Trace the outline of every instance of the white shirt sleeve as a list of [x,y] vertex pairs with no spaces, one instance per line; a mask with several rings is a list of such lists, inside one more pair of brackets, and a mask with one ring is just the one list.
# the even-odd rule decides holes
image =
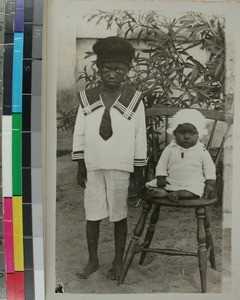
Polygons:
[[85,138],[85,116],[82,110],[81,105],[79,105],[78,111],[74,128],[73,139],[73,143],[72,160],[77,160],[84,159]]
[[134,162],[134,166],[145,166],[147,163],[147,147],[146,128],[145,111],[143,102],[141,101],[135,113],[136,117],[135,132],[135,149]]
[[161,155],[157,165],[156,168],[156,176],[168,176],[168,167],[169,159],[171,151],[171,149],[170,147],[166,147],[163,151]]
[[210,154],[206,149],[204,152],[203,150],[203,168],[205,179],[211,179],[216,180],[216,168]]

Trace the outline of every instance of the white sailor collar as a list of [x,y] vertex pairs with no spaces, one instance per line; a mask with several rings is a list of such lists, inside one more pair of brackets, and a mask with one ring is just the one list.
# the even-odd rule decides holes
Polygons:
[[[112,107],[119,111],[126,119],[131,120],[131,119],[136,111],[143,96],[142,93],[129,86],[125,86],[120,96],[114,103]],[[104,104],[100,96],[98,86],[87,90],[84,90],[78,93],[79,100],[84,114],[87,115],[91,113],[97,109],[101,107],[104,107]]]

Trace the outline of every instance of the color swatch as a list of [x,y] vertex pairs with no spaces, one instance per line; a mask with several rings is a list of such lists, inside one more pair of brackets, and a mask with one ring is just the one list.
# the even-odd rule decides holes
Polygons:
[[0,95],[2,120],[2,193],[0,223],[0,299],[14,300],[29,299],[44,299],[43,236],[42,186],[41,133],[41,96],[42,38],[43,2],[39,0],[10,0],[6,1],[0,0]]

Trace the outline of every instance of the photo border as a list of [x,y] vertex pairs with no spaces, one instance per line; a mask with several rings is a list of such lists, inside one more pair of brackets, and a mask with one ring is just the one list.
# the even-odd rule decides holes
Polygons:
[[56,98],[57,76],[57,46],[58,42],[57,37],[57,17],[54,8],[55,5],[65,4],[68,7],[74,3],[80,5],[84,9],[90,5],[91,7],[102,4],[103,6],[111,4],[115,10],[115,8],[127,3],[131,6],[140,5],[149,5],[150,2],[153,7],[161,4],[161,9],[167,9],[171,7],[178,8],[182,11],[191,10],[206,10],[223,11],[226,15],[226,21],[231,29],[231,34],[235,41],[236,64],[235,65],[235,93],[234,97],[235,101],[233,135],[233,171],[232,222],[232,288],[230,293],[205,294],[205,299],[223,299],[234,300],[239,297],[240,287],[239,283],[240,279],[240,257],[239,236],[240,220],[239,185],[238,178],[239,174],[240,158],[239,152],[240,146],[240,119],[239,115],[240,109],[240,59],[237,54],[240,53],[240,40],[239,36],[240,20],[240,1],[197,1],[147,1],[68,1],[51,0],[46,2],[45,7],[45,21],[43,58],[45,58],[43,64],[43,71],[45,75],[43,82],[43,114],[44,118],[43,122],[45,125],[43,129],[44,141],[44,147],[43,151],[44,161],[44,172],[45,176],[44,180],[45,232],[45,253],[46,299],[52,300],[63,299],[131,299],[134,297],[139,300],[147,298],[151,300],[161,298],[166,300],[171,299],[203,299],[201,294],[184,294],[186,293],[167,294],[162,293],[154,294],[55,294],[55,246],[56,212],[56,130]]

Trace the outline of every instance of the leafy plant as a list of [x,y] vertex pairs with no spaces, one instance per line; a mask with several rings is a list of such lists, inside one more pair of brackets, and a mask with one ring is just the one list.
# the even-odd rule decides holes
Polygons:
[[[89,22],[96,22],[96,26],[105,21],[108,30],[114,25],[118,26],[120,34],[135,43],[136,53],[130,73],[125,84],[130,84],[145,93],[145,106],[151,106],[162,105],[167,106],[188,107],[195,106],[203,108],[224,111],[232,106],[232,95],[225,95],[225,52],[224,19],[220,16],[209,16],[193,12],[189,12],[178,18],[170,19],[163,16],[158,11],[150,11],[145,13],[126,10],[105,11],[99,10],[95,13],[85,16]],[[99,80],[97,69],[94,62],[90,65],[85,66],[78,76],[77,80],[84,81],[86,88],[94,87]],[[59,128],[64,129],[72,128],[76,111],[76,106],[71,110],[59,110]],[[94,52],[86,52],[86,57],[91,57]]]
[[78,107],[79,106],[75,104],[75,94],[73,90],[71,89],[67,89],[63,90],[59,90],[57,96],[57,130],[63,130],[61,131],[72,129],[74,126]]
[[[200,13],[189,12],[179,18],[175,18],[172,20],[162,16],[156,11],[150,11],[146,13],[122,10],[104,11],[101,10],[87,17],[89,22],[96,21],[96,25],[105,22],[109,30],[113,25],[117,25],[122,34],[127,38],[131,39],[137,43],[136,56],[127,82],[130,83],[138,89],[146,93],[146,106],[152,106],[161,104],[170,106],[189,107],[196,105],[203,108],[218,110],[224,110],[228,105],[224,91],[225,67],[225,53],[224,20],[222,17],[214,16],[208,17]],[[92,80],[96,76],[87,75],[85,67],[85,75],[81,74],[78,79],[85,79],[88,86],[94,84]],[[195,48],[201,56],[205,56],[205,62],[191,55]],[[93,74],[96,74],[96,69],[92,66]],[[89,51],[87,56],[93,55]]]

